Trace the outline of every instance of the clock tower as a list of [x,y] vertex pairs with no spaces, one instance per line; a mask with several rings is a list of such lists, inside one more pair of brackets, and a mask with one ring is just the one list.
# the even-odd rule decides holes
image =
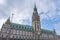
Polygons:
[[32,26],[34,30],[35,31],[39,31],[40,29],[40,18],[37,11],[36,4],[34,5],[34,9],[32,17]]

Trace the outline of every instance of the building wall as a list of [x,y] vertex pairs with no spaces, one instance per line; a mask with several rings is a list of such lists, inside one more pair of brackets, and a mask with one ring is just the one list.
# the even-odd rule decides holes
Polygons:
[[60,40],[60,35],[57,35],[58,39],[59,40]]
[[[3,38],[7,38],[8,37],[8,33],[11,33],[9,34],[10,38],[16,39],[15,38],[21,39],[19,38],[24,39],[34,39],[34,33],[32,31],[28,31],[19,29],[16,29],[12,28],[14,29],[10,28],[6,27],[8,25],[4,25],[4,27],[2,27],[1,34],[2,39]],[[8,30],[10,29],[10,31]]]
[[42,37],[41,35],[42,39],[50,40],[49,39],[53,40],[54,39],[54,35],[50,34],[48,34],[42,33]]
[[[46,40],[55,40],[54,37],[55,35],[44,33],[39,34],[41,35],[35,34],[35,31],[30,31],[18,29],[16,29],[12,28],[14,29],[7,27],[6,23],[2,28],[1,32],[1,36],[4,40],[4,38],[7,39],[8,35],[8,33],[10,33],[9,36],[10,39],[33,39],[37,38],[38,35],[39,37],[39,39]],[[10,28],[10,32],[9,30]]]
[[33,33],[28,31],[23,30],[11,29],[11,37],[15,36],[13,37],[16,38],[16,37],[18,38],[27,39],[25,38],[29,39],[32,39],[33,37]]

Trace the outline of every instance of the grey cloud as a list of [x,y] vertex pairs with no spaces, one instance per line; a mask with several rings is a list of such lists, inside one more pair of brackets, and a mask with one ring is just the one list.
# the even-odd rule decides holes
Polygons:
[[[18,1],[16,2],[16,0],[6,0],[7,3],[6,5],[0,5],[0,17],[3,18],[3,16],[6,18],[6,17],[10,16],[12,9],[16,8],[16,6],[19,6],[19,4],[21,5],[20,3],[17,3],[21,1]],[[19,7],[20,8],[21,6]],[[18,7],[17,8],[18,8]]]
[[[11,11],[13,11],[13,9],[17,8],[19,12],[17,13],[19,13],[25,9],[32,8],[33,8],[34,4],[33,6],[34,2],[33,4],[32,0],[6,0],[7,3],[6,6],[1,6],[4,8],[0,9],[0,17],[4,17],[3,16],[6,18],[11,15]],[[52,9],[56,10],[55,9],[55,8],[50,9],[52,8],[50,7],[49,6],[52,1],[54,3],[54,0],[39,0],[46,3],[46,5],[41,4],[43,5],[42,9],[44,6],[47,7],[46,12],[44,12],[45,10],[43,11],[44,13],[42,15],[44,14],[46,15],[52,13],[52,14],[56,12],[57,11],[51,12]],[[59,3],[57,2],[55,2],[55,4],[59,6]],[[46,16],[50,18],[49,16],[51,15]],[[40,4],[39,4],[39,6],[42,6]],[[49,12],[48,11],[49,8]],[[56,1],[57,1],[58,0],[56,0]],[[53,6],[52,5],[52,7],[53,7]],[[54,7],[55,7],[55,6],[54,5]],[[39,14],[40,14],[40,13],[39,12]],[[40,8],[40,7],[39,7],[39,8]],[[47,13],[47,12],[48,12],[48,13]],[[46,14],[45,14],[45,13],[46,13]]]

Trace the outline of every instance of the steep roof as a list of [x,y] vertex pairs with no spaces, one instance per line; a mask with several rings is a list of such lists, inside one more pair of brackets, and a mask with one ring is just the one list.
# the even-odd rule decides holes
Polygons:
[[24,25],[13,23],[12,24],[11,28],[16,28],[25,30],[32,31],[34,29],[32,27],[28,25]]
[[41,29],[41,32],[44,33],[50,34],[54,34],[54,31],[43,29]]
[[[12,24],[11,28],[16,28],[29,31],[33,31],[33,27],[28,25],[24,25],[13,23]],[[42,33],[54,34],[54,32],[50,30],[42,29],[41,30]]]

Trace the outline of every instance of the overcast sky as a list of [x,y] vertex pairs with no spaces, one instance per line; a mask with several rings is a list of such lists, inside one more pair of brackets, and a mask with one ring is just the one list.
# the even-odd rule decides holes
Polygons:
[[40,14],[41,27],[41,28],[49,30],[53,30],[54,27],[55,29],[57,34],[60,35],[60,0],[0,0],[0,29],[1,29],[3,22],[4,24],[7,19],[8,19],[9,15],[11,19],[12,15],[13,12],[14,15],[12,21],[12,22],[21,24],[26,25],[32,25],[32,18],[31,20],[33,11],[34,6],[34,2],[36,2],[37,9],[38,11],[39,16]]

